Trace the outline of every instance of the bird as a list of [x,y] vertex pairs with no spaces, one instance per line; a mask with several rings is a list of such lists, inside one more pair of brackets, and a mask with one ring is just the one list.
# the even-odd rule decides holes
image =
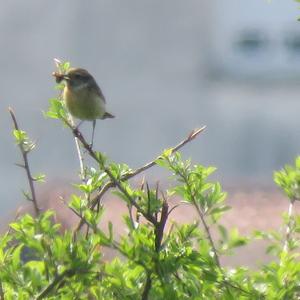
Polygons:
[[99,86],[94,78],[86,69],[80,68],[71,68],[64,74],[54,72],[53,75],[55,78],[57,83],[65,82],[64,88],[62,94],[63,99],[70,114],[74,117],[81,120],[81,121],[77,127],[85,120],[92,121],[92,141],[90,147],[93,147],[95,128],[97,119],[101,119],[114,118],[115,116],[106,110],[106,100]]

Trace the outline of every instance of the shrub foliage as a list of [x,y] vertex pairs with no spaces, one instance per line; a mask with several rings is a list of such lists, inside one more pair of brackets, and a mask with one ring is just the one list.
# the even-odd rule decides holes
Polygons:
[[[187,143],[193,140],[204,128],[194,131],[182,142],[173,148],[168,149],[151,162],[135,170],[124,164],[119,164],[112,161],[102,153],[92,149],[80,131],[73,124],[62,100],[58,97],[50,100],[50,107],[46,115],[50,118],[61,121],[75,137],[78,144],[93,161],[90,166],[81,164],[80,182],[75,185],[78,192],[72,195],[65,203],[81,220],[74,229],[60,230],[61,225],[55,222],[54,211],[40,211],[33,187],[39,181],[43,181],[44,175],[31,175],[27,154],[34,150],[35,145],[19,127],[14,112],[10,110],[14,123],[13,135],[21,151],[30,188],[29,192],[24,192],[25,198],[33,203],[36,215],[22,215],[10,224],[10,229],[0,237],[0,299],[7,299],[272,299],[300,299],[300,265],[298,257],[300,224],[300,217],[294,213],[293,206],[300,196],[300,156],[296,159],[295,164],[274,173],[275,183],[286,193],[290,206],[288,212],[283,215],[282,230],[267,232],[256,231],[249,237],[240,236],[236,229],[228,229],[221,225],[220,220],[223,214],[229,209],[225,202],[226,194],[219,183],[209,179],[215,168],[195,164],[190,160],[184,160],[178,150]],[[274,256],[274,260],[253,270],[245,267],[227,268],[222,265],[220,258],[227,255],[234,255],[235,248],[244,246],[256,239],[265,239],[269,241],[268,252]],[[100,228],[98,225],[105,211],[101,201],[104,195],[112,191],[128,208],[128,213],[123,217],[126,234],[117,237],[112,221]],[[165,189],[158,185],[150,185],[145,178],[139,186],[133,186],[130,179],[155,165],[167,170],[170,174],[170,189]],[[169,218],[176,207],[171,205],[169,198],[174,195],[178,196],[188,205],[194,208],[199,221],[180,225]],[[117,253],[115,257],[108,261],[103,258],[103,248],[113,249]],[[64,72],[69,68],[69,64],[57,62],[59,71]],[[81,163],[82,151],[78,151]],[[210,233],[214,229],[214,236]]]

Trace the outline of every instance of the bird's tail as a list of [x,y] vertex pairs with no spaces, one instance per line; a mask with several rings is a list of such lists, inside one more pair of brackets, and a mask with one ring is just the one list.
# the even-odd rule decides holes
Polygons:
[[111,118],[115,118],[115,116],[107,112],[106,111],[102,117],[102,119]]

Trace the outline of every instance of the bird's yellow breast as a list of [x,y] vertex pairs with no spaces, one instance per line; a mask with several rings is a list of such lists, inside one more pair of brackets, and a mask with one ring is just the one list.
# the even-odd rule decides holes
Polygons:
[[90,120],[101,119],[105,112],[105,104],[103,100],[95,93],[89,89],[84,87],[76,90],[71,88],[66,85],[64,89],[63,96],[67,108],[72,116],[82,120]]

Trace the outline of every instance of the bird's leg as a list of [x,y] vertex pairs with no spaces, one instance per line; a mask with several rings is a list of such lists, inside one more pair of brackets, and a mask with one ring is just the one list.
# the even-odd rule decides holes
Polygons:
[[95,132],[96,120],[93,120],[92,127],[92,138],[90,146],[91,150],[93,148],[94,134]]
[[75,126],[73,119],[71,119],[71,123],[73,128],[73,131],[79,133],[79,127],[83,122],[83,120],[82,120],[78,123],[79,124]]
[[[81,120],[74,128],[73,130],[79,134],[81,135],[81,132],[79,132],[79,128],[80,126],[84,121],[85,120]],[[83,148],[83,153],[86,153],[87,151],[87,150]],[[92,148],[93,143],[92,141],[92,144],[88,145]]]
[[82,119],[75,128],[77,130],[78,130],[80,126],[84,121]]

